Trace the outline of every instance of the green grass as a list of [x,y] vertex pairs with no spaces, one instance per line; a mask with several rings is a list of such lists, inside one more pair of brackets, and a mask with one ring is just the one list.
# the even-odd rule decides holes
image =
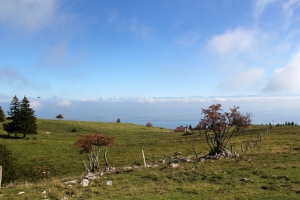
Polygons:
[[[41,199],[45,196],[49,199],[61,199],[64,195],[70,199],[221,199],[300,199],[300,126],[285,126],[273,127],[268,135],[264,136],[256,146],[243,153],[241,151],[241,145],[245,146],[245,141],[257,140],[260,133],[264,133],[269,126],[254,126],[237,137],[231,138],[234,145],[234,150],[240,154],[240,158],[236,160],[227,159],[219,160],[206,160],[201,163],[192,162],[180,163],[178,168],[171,168],[168,163],[161,164],[158,160],[176,156],[175,152],[182,151],[181,157],[189,156],[194,160],[193,146],[202,157],[208,153],[209,149],[205,141],[205,137],[197,132],[191,135],[184,135],[171,130],[158,127],[151,128],[127,123],[111,123],[38,119],[39,135],[29,135],[27,139],[14,139],[6,138],[6,133],[0,128],[0,143],[4,143],[13,153],[18,158],[18,162],[28,174],[20,180],[4,186],[13,186],[0,189],[0,199]],[[107,173],[97,179],[91,181],[88,187],[83,187],[78,184],[68,185],[63,182],[74,179],[81,180],[85,171],[81,160],[85,158],[74,145],[80,135],[104,133],[116,137],[116,145],[108,148],[108,160],[110,165],[116,167],[132,166],[136,164],[143,166],[142,149],[144,150],[147,164],[158,164],[158,167],[147,168],[143,167],[109,174]],[[39,170],[50,170],[49,178],[40,177]],[[104,163],[103,154],[100,154],[101,168],[104,169]],[[106,180],[112,180],[114,186],[106,186]],[[79,132],[70,132],[74,127]],[[21,191],[25,191],[23,195],[17,195]],[[35,174],[34,179],[28,176]],[[248,181],[241,181],[244,177]],[[46,194],[42,193],[46,189]]]

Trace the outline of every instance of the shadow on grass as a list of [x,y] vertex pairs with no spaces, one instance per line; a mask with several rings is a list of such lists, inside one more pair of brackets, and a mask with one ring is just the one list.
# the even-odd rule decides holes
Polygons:
[[23,137],[16,137],[13,135],[9,136],[6,134],[0,134],[0,138],[3,139],[23,139]]

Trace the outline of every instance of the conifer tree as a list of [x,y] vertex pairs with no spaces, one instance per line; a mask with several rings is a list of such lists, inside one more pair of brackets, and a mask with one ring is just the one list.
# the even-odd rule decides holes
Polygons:
[[10,105],[10,111],[8,112],[9,118],[8,116],[9,122],[4,124],[3,123],[3,128],[8,134],[9,135],[14,132],[16,138],[18,133],[19,133],[23,134],[23,138],[25,138],[27,134],[37,134],[36,115],[35,117],[34,112],[32,108],[30,108],[30,104],[28,99],[24,96],[24,98],[20,103],[17,97],[15,95]]
[[17,137],[17,133],[19,132],[19,128],[17,120],[19,114],[20,108],[19,100],[18,99],[16,95],[15,95],[12,100],[10,106],[8,113],[8,115],[7,119],[9,119],[9,122],[4,124],[3,123],[3,128],[8,134],[10,137],[10,134],[15,133],[15,137]]
[[5,115],[3,110],[1,106],[0,107],[0,122],[4,122],[5,120]]
[[25,138],[27,134],[37,134],[36,116],[34,115],[35,111],[34,112],[32,108],[30,108],[30,103],[28,99],[24,96],[24,97],[20,104],[19,122],[20,126],[20,131],[23,135],[23,138]]

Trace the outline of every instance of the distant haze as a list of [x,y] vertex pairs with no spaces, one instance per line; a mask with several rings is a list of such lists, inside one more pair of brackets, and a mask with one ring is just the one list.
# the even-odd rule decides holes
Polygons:
[[[221,103],[224,111],[229,111],[229,107],[240,106],[240,112],[244,113],[248,112],[252,113],[252,121],[254,124],[279,123],[291,122],[300,123],[300,111],[299,96],[277,96],[269,97],[253,96],[251,97],[212,97],[206,98],[202,97],[192,98],[152,98],[134,99],[86,100],[75,100],[75,101],[59,99],[37,99],[29,98],[32,106],[36,112],[35,113],[38,118],[54,119],[59,113],[63,114],[65,120],[71,120],[97,121],[110,122],[114,122],[119,118],[124,122],[139,124],[144,125],[148,122],[152,122],[154,126],[159,126],[167,128],[174,128],[181,125],[185,126],[188,125],[196,126],[201,118],[201,108],[207,108],[212,104]],[[3,110],[7,111],[9,107],[9,102],[3,102],[0,106],[2,106]]]

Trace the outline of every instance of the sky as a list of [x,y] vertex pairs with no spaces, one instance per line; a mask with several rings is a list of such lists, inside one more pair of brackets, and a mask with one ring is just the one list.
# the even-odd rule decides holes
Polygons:
[[[102,113],[106,120],[129,114],[142,117],[136,113],[155,113],[155,117],[167,119],[172,117],[171,113],[177,110],[176,115],[193,115],[186,110],[194,112],[200,119],[201,106],[207,106],[211,103],[223,103],[226,107],[239,106],[246,112],[259,113],[265,110],[269,114],[264,121],[274,120],[276,114],[299,119],[297,115],[291,115],[288,110],[300,110],[300,14],[300,0],[125,0],[102,1],[94,0],[0,0],[0,104],[6,111],[14,94],[20,99],[25,95],[30,101],[38,117],[48,118],[61,111],[67,114],[70,119],[103,119],[93,112]],[[145,120],[154,119],[144,114]],[[253,116],[257,122],[262,117]],[[128,117],[127,121],[134,120]]]

